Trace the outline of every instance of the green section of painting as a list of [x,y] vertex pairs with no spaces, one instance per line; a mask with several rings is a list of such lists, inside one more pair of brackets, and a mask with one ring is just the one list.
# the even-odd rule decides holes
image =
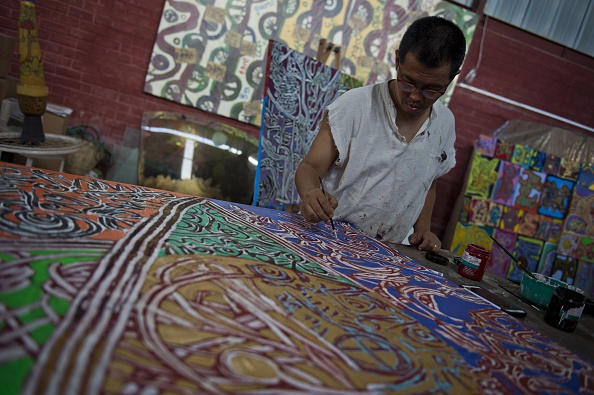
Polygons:
[[[71,301],[45,294],[42,286],[50,280],[49,266],[53,264],[68,265],[86,262],[96,262],[102,254],[98,254],[98,250],[50,250],[49,249],[28,251],[28,256],[24,258],[21,254],[0,253],[0,262],[4,265],[19,261],[28,260],[27,265],[24,269],[22,261],[20,270],[28,279],[25,283],[21,282],[16,288],[0,291],[0,301],[3,311],[3,316],[0,320],[0,331],[5,332],[10,336],[8,319],[12,321],[12,326],[16,321],[21,327],[26,329],[26,333],[19,336],[28,336],[40,349],[46,343],[56,329],[44,308],[50,307],[53,315],[64,317],[71,305]],[[35,357],[29,355],[25,355],[1,364],[3,394],[17,394],[21,393],[23,385],[34,363]]]
[[[215,208],[202,205],[195,205],[187,211],[182,219],[167,240],[167,246],[160,250],[159,257],[171,254],[184,254],[211,255],[244,258],[262,262],[266,262],[287,268],[292,268],[327,279],[353,285],[357,284],[346,278],[327,271],[324,267],[306,259],[281,245],[276,241],[266,236],[256,229],[248,226],[231,218],[223,216],[220,211]],[[229,235],[227,240],[221,240],[222,235]]]

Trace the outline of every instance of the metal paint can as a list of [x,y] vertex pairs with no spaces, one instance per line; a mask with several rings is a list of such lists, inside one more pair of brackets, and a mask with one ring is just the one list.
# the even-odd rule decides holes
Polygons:
[[586,297],[579,289],[572,286],[565,287],[557,286],[551,298],[551,300],[544,318],[545,322],[554,327],[567,332],[573,332],[576,328],[583,311]]
[[490,254],[490,250],[475,244],[468,244],[458,266],[458,273],[463,276],[473,280],[480,281],[483,277],[484,273],[486,269]]

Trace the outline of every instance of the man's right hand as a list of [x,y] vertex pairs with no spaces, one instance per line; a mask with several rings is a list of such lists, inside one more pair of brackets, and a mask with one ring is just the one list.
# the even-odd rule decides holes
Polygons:
[[321,221],[328,222],[334,214],[334,210],[338,205],[338,201],[332,194],[328,193],[324,194],[321,189],[315,188],[306,193],[302,200],[300,207],[301,213],[307,221],[316,223]]

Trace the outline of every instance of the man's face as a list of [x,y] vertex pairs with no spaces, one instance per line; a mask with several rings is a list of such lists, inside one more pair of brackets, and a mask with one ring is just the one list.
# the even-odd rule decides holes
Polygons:
[[[423,94],[423,90],[436,91],[443,93],[451,81],[449,77],[451,67],[449,64],[435,68],[429,68],[423,65],[409,52],[404,60],[399,59],[399,55],[397,50],[396,54],[397,78],[396,90],[397,104],[398,109],[411,116],[419,116],[424,115],[441,95],[434,98],[428,98]],[[411,87],[418,88],[412,92],[408,92],[402,89],[401,85],[408,85],[409,90]]]

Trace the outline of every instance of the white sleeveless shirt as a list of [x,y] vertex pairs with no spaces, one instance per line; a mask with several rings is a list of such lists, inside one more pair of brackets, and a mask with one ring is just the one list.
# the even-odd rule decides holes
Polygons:
[[324,187],[338,199],[338,205],[333,218],[345,220],[377,239],[397,243],[401,243],[418,218],[433,180],[447,173],[455,164],[455,127],[453,114],[440,101],[434,104],[430,115],[415,137],[408,144],[400,134],[395,123],[396,110],[389,93],[388,81],[347,91],[328,106],[329,121],[333,138],[340,156],[330,168],[324,180]]

